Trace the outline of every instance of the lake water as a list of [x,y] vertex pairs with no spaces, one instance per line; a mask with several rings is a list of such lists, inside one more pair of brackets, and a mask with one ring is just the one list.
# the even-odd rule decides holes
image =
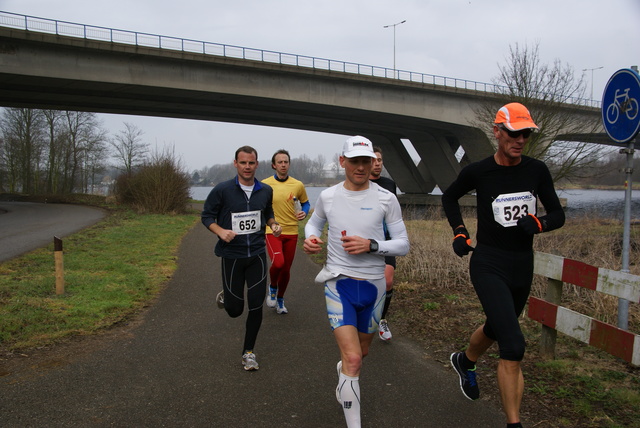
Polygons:
[[[578,217],[584,215],[623,219],[624,212],[625,190],[590,190],[562,190],[558,191],[559,197],[567,199],[566,215],[569,217]],[[636,190],[632,192],[631,219],[640,219],[640,190]],[[196,200],[205,200],[212,188],[213,187],[191,187],[191,197]],[[325,187],[305,187],[312,207],[312,209],[320,193]]]

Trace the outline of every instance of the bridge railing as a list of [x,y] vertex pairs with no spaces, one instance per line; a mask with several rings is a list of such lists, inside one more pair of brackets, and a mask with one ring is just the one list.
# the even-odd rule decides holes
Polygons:
[[[18,29],[101,41],[211,55],[325,70],[407,81],[449,88],[465,89],[498,94],[506,94],[510,92],[508,87],[494,84],[429,74],[408,71],[322,58],[230,45],[144,33],[42,18],[0,11],[0,26]],[[600,101],[574,97],[564,101],[568,103],[592,107],[600,107]]]

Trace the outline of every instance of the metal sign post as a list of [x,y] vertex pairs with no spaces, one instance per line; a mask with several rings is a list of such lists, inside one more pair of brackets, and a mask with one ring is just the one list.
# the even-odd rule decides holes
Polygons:
[[[621,272],[629,273],[630,231],[633,161],[634,147],[634,139],[640,129],[640,77],[637,70],[627,69],[622,69],[613,74],[606,86],[602,104],[602,116],[604,128],[611,139],[617,143],[628,144],[626,149],[621,149],[620,153],[627,154],[627,165],[625,169],[626,179],[623,238],[622,267]],[[618,298],[618,328],[628,330],[628,316],[629,300]]]

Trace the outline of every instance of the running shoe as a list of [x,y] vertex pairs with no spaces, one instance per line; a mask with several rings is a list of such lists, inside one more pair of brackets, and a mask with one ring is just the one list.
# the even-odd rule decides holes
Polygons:
[[288,313],[287,309],[284,304],[284,298],[277,298],[277,306],[276,308],[277,314],[286,314]]
[[269,286],[269,294],[266,301],[268,307],[271,308],[275,308],[276,306],[276,298],[277,288],[272,288],[274,287]]
[[224,309],[224,295],[223,291],[220,291],[216,296],[216,302],[218,306],[220,309]]
[[379,338],[384,341],[390,341],[392,337],[392,335],[389,329],[386,319],[381,319],[379,325]]
[[452,366],[458,375],[460,380],[460,387],[465,397],[471,400],[477,400],[479,397],[479,389],[476,378],[476,368],[474,365],[473,369],[465,370],[462,366],[463,352],[451,353],[450,359]]
[[248,352],[244,354],[243,353],[242,361],[243,367],[244,365],[244,370],[248,371],[252,371],[260,369],[258,363],[256,359],[256,355],[252,352]]

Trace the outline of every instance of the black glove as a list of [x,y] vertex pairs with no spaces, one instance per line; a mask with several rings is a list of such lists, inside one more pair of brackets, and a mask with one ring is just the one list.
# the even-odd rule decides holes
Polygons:
[[461,226],[454,230],[453,247],[454,252],[460,257],[462,257],[469,254],[469,252],[475,250],[471,245],[471,240],[468,232],[465,227]]
[[527,234],[532,235],[543,232],[543,224],[534,214],[529,214],[517,220],[517,226],[523,230]]

